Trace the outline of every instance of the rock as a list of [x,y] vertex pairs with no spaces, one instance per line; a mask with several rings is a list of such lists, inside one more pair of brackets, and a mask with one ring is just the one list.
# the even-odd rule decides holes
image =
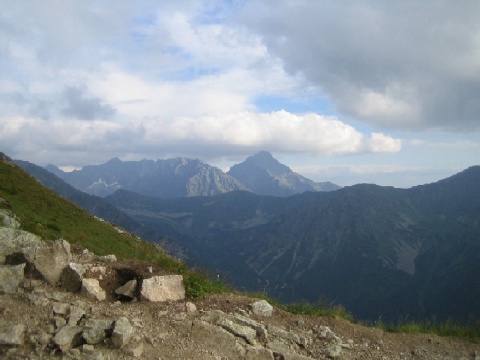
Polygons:
[[271,325],[269,326],[268,327],[268,331],[274,336],[278,337],[282,339],[291,341],[295,343],[304,347],[309,343],[308,339],[304,337],[290,331],[287,331],[278,327]]
[[70,305],[66,303],[54,303],[52,307],[53,313],[59,315],[66,315],[70,309]]
[[240,315],[235,315],[234,314],[233,319],[236,323],[250,327],[256,331],[257,335],[265,340],[269,339],[268,338],[268,333],[266,327],[262,324],[255,321],[247,317]]
[[82,335],[83,327],[66,325],[61,328],[59,332],[53,337],[52,341],[63,353],[69,350],[82,344]]
[[85,314],[84,310],[80,308],[75,306],[71,306],[68,321],[68,325],[74,326],[78,325],[78,322],[82,319]]
[[115,292],[117,295],[132,299],[135,298],[137,289],[137,280],[134,279],[129,281],[122,286],[116,289]]
[[130,345],[126,350],[125,348],[125,353],[130,356],[135,357],[137,358],[142,356],[144,349],[143,341],[139,343],[132,345]]
[[244,338],[250,345],[255,345],[256,331],[250,327],[237,324],[226,318],[222,317],[217,321],[217,325],[220,326],[234,335],[240,337]]
[[191,302],[186,302],[185,307],[185,308],[188,314],[189,313],[195,313],[197,312],[197,308],[195,304]]
[[32,255],[33,255],[32,263],[37,271],[38,270],[48,283],[55,285],[60,282],[61,275],[63,271],[68,265],[71,260],[70,245],[66,240],[57,240],[52,243],[44,246],[37,247]]
[[89,354],[93,354],[95,351],[95,347],[93,345],[87,344],[83,344],[82,347],[82,353]]
[[99,301],[102,301],[106,299],[106,294],[104,290],[100,287],[99,282],[97,279],[83,279],[82,281],[82,285],[81,292],[85,295]]
[[43,241],[37,236],[28,232],[21,230],[10,228],[4,227],[0,227],[0,254],[7,256],[14,254],[21,254],[42,245]]
[[0,209],[0,222],[2,222],[5,227],[13,229],[17,229],[20,227],[20,223],[16,220],[15,215],[9,211],[5,209]]
[[25,325],[23,324],[16,324],[18,325],[8,326],[4,327],[0,333],[0,345],[23,345],[24,341]]
[[0,294],[15,293],[18,291],[18,287],[20,283],[24,277],[24,271],[26,264],[22,264],[18,265],[0,265]]
[[81,264],[70,262],[63,270],[61,276],[61,284],[63,288],[70,292],[80,292],[82,285],[83,274],[85,273],[85,267]]
[[325,347],[324,351],[325,355],[333,359],[340,358],[342,355],[342,347],[336,344],[329,344]]
[[83,337],[87,344],[94,345],[99,343],[106,339],[110,332],[114,321],[110,320],[88,319],[84,324],[84,328]]
[[179,275],[168,275],[164,276],[156,276],[143,280],[141,291],[141,297],[142,299],[154,302],[161,302],[183,300],[185,297],[185,289],[183,283],[183,276]]
[[113,329],[112,338],[112,342],[115,347],[119,348],[123,348],[130,340],[133,336],[134,332],[134,328],[126,317],[120,317],[115,323]]
[[255,347],[253,348],[248,348],[246,354],[245,359],[248,360],[275,360],[272,350],[261,347]]
[[271,317],[273,313],[273,307],[265,300],[261,300],[250,304],[252,310],[255,315],[260,316],[267,317]]
[[117,260],[116,256],[114,255],[107,255],[105,256],[100,256],[98,257],[100,261],[111,262],[116,262]]

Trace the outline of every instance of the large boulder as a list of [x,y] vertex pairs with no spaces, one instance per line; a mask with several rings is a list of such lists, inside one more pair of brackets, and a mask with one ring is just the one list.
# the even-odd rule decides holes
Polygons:
[[71,261],[70,245],[67,241],[60,239],[48,244],[36,248],[34,252],[30,254],[28,259],[39,273],[44,277],[46,281],[52,285],[57,285],[60,281],[62,272],[68,265]]
[[183,282],[183,275],[166,275],[164,276],[155,276],[151,278],[143,280],[141,291],[141,297],[142,299],[154,302],[159,302],[176,301],[185,299],[185,288]]

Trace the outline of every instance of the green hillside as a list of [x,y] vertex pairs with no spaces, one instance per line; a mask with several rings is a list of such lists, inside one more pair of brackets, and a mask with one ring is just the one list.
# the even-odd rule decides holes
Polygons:
[[71,243],[90,250],[99,255],[115,254],[119,259],[138,259],[153,262],[172,272],[183,274],[188,296],[199,296],[206,292],[222,290],[223,285],[211,282],[205,277],[187,269],[185,265],[169,256],[154,245],[139,239],[133,235],[120,233],[109,223],[100,220],[45,187],[37,180],[9,161],[0,161],[0,208],[4,208],[13,212],[21,223],[22,229],[40,236],[44,240],[52,240],[62,238]]

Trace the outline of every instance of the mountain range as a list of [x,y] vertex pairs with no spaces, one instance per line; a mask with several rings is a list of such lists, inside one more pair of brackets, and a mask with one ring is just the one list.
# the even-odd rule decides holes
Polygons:
[[452,318],[466,321],[480,317],[480,288],[477,283],[480,275],[480,167],[476,166],[440,182],[404,189],[364,184],[347,187],[331,192],[308,192],[288,197],[259,196],[248,192],[233,192],[217,196],[176,199],[151,198],[120,190],[105,199],[145,226],[176,239],[194,255],[191,261],[220,274],[240,288],[251,291],[263,291],[285,302],[298,301],[338,303],[343,305],[356,316],[367,321],[430,318],[441,319]]
[[242,163],[236,165],[227,173],[198,159],[180,158],[161,160],[122,161],[117,158],[112,159],[104,164],[86,166],[80,170],[76,170],[72,172],[64,172],[54,165],[48,165],[46,169],[77,189],[90,194],[103,197],[111,194],[120,189],[128,190],[144,195],[156,197],[169,197],[210,196],[232,191],[245,190],[264,195],[285,196],[306,191],[331,191],[340,187],[329,182],[321,183],[316,183],[294,172],[286,166],[281,164],[266,150],[250,157]]
[[351,186],[328,192],[306,192],[286,197],[258,195],[246,190],[233,191],[213,196],[162,198],[144,195],[121,189],[101,200],[112,205],[131,221],[172,241],[189,264],[200,266],[225,279],[241,289],[264,292],[285,302],[302,301],[342,304],[359,319],[370,321],[384,320],[391,321],[414,319],[452,319],[456,321],[474,321],[480,317],[480,288],[477,283],[480,275],[480,166],[474,166],[458,174],[435,183],[404,189],[365,184]]

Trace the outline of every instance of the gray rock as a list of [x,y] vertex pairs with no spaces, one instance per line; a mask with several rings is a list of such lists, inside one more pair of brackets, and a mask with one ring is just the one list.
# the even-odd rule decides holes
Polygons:
[[83,274],[85,273],[85,267],[81,264],[70,262],[63,270],[61,276],[61,284],[63,288],[70,292],[80,292],[82,285]]
[[0,265],[0,294],[12,293],[16,293],[18,291],[18,287],[20,283],[24,277],[24,271],[26,264],[21,264],[19,265]]
[[271,317],[273,313],[273,307],[265,300],[261,300],[250,304],[253,313],[258,316],[269,317]]
[[336,344],[329,344],[325,347],[324,351],[325,355],[332,359],[341,358],[342,354],[342,348],[340,345]]
[[0,345],[23,345],[24,341],[25,325],[23,324],[19,324],[11,326],[6,326],[0,333]]
[[233,319],[237,324],[248,326],[252,328],[256,331],[257,335],[258,336],[266,340],[267,340],[268,336],[268,333],[266,327],[262,324],[255,321],[247,317],[239,315],[235,315],[234,314]]
[[222,317],[217,321],[217,325],[220,326],[229,332],[236,336],[244,338],[250,345],[255,345],[256,331],[250,327],[237,324],[226,318]]
[[186,302],[185,307],[187,313],[195,313],[197,312],[197,308],[195,304],[191,302]]
[[134,279],[129,281],[122,286],[118,288],[115,290],[115,294],[129,298],[133,299],[135,297],[137,289],[137,280]]
[[94,345],[99,343],[106,339],[110,332],[113,324],[112,320],[89,319],[83,324],[84,328],[83,337],[87,344]]
[[106,295],[105,291],[101,288],[98,280],[96,279],[84,279],[83,278],[82,283],[81,293],[98,301],[102,301],[106,299]]
[[74,326],[78,325],[78,322],[82,319],[85,314],[84,310],[80,308],[75,306],[71,306],[68,321],[68,325]]
[[32,262],[36,270],[38,270],[45,279],[48,282],[52,285],[57,285],[60,281],[61,275],[63,271],[67,266],[71,260],[70,245],[66,240],[57,240],[50,244],[42,246],[36,248],[33,254],[29,254],[33,257]]
[[137,358],[142,356],[144,349],[143,341],[138,343],[129,345],[128,348],[125,349],[125,353],[130,356]]
[[82,344],[82,335],[83,327],[66,325],[61,328],[59,332],[53,337],[52,341],[63,353]]
[[53,313],[59,315],[66,315],[70,309],[70,305],[66,303],[54,303],[52,306]]
[[7,256],[18,253],[21,254],[42,245],[43,241],[37,236],[28,232],[11,228],[0,227],[0,254]]
[[112,338],[112,342],[115,347],[119,348],[123,348],[130,341],[133,336],[134,332],[134,328],[126,317],[120,317],[115,323],[113,329]]
[[17,221],[15,215],[9,211],[5,209],[0,209],[0,221],[5,227],[13,229],[17,229],[20,227],[20,223]]
[[246,360],[273,360],[275,359],[272,350],[261,347],[253,347],[247,349],[245,357]]
[[154,302],[161,302],[183,300],[185,297],[185,290],[183,282],[183,276],[179,275],[168,275],[164,276],[156,276],[143,280],[141,291],[141,297],[142,299]]
[[297,344],[298,345],[304,346],[308,345],[309,341],[308,339],[293,332],[284,330],[278,327],[269,324],[268,329],[269,333],[273,336],[274,336],[278,337],[282,339],[291,341]]
[[117,260],[116,256],[114,255],[108,255],[104,256],[98,256],[99,260],[107,262],[116,262]]

